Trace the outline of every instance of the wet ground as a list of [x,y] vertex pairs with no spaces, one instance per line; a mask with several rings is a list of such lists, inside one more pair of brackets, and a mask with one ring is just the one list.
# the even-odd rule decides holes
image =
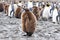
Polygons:
[[25,34],[22,30],[21,25],[21,19],[14,18],[10,18],[7,16],[5,16],[7,15],[2,12],[0,12],[0,40],[60,40],[60,24],[54,24],[50,21],[39,21],[38,20],[36,29],[34,33],[31,37],[23,36]]

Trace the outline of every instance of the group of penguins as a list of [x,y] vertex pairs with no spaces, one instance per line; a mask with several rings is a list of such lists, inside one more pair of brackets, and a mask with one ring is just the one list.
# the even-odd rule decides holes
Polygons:
[[[59,6],[60,8],[60,3],[56,4],[58,3],[50,2],[52,3],[46,2],[47,3],[43,2],[34,2],[30,1],[22,3],[20,0],[18,4],[11,2],[11,4],[5,3],[7,4],[4,4],[3,8],[4,6],[4,11],[8,17],[9,16],[11,19],[13,17],[20,18],[22,22],[22,27],[23,31],[27,34],[23,36],[30,36],[34,33],[36,25],[36,22],[40,19],[47,21],[47,20],[51,19],[53,23],[58,23],[59,25],[60,15],[60,10]],[[34,4],[34,5],[33,6],[33,4]]]

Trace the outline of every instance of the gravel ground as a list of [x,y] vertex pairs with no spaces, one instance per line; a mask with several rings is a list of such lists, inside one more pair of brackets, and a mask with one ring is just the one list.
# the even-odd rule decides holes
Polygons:
[[23,34],[26,34],[22,31],[21,24],[21,19],[14,18],[10,18],[7,16],[5,16],[7,15],[2,12],[0,12],[0,40],[60,40],[60,24],[53,24],[52,22],[48,21],[39,21],[37,22],[37,26],[35,31],[33,35],[31,37],[23,36]]

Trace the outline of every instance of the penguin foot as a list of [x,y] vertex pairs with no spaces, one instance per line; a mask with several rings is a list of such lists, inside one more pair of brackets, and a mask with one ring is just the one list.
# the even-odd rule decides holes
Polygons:
[[29,32],[27,32],[27,36],[32,36],[33,33]]
[[11,16],[10,18],[12,18]]
[[59,24],[58,22],[57,24]]
[[20,17],[15,17],[18,18]]
[[55,25],[55,22],[51,22],[54,23]]

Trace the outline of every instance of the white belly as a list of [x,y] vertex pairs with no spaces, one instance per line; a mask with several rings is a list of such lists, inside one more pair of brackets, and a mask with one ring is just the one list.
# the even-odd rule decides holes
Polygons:
[[58,14],[57,9],[54,9],[52,17],[52,22],[56,22],[56,18]]

